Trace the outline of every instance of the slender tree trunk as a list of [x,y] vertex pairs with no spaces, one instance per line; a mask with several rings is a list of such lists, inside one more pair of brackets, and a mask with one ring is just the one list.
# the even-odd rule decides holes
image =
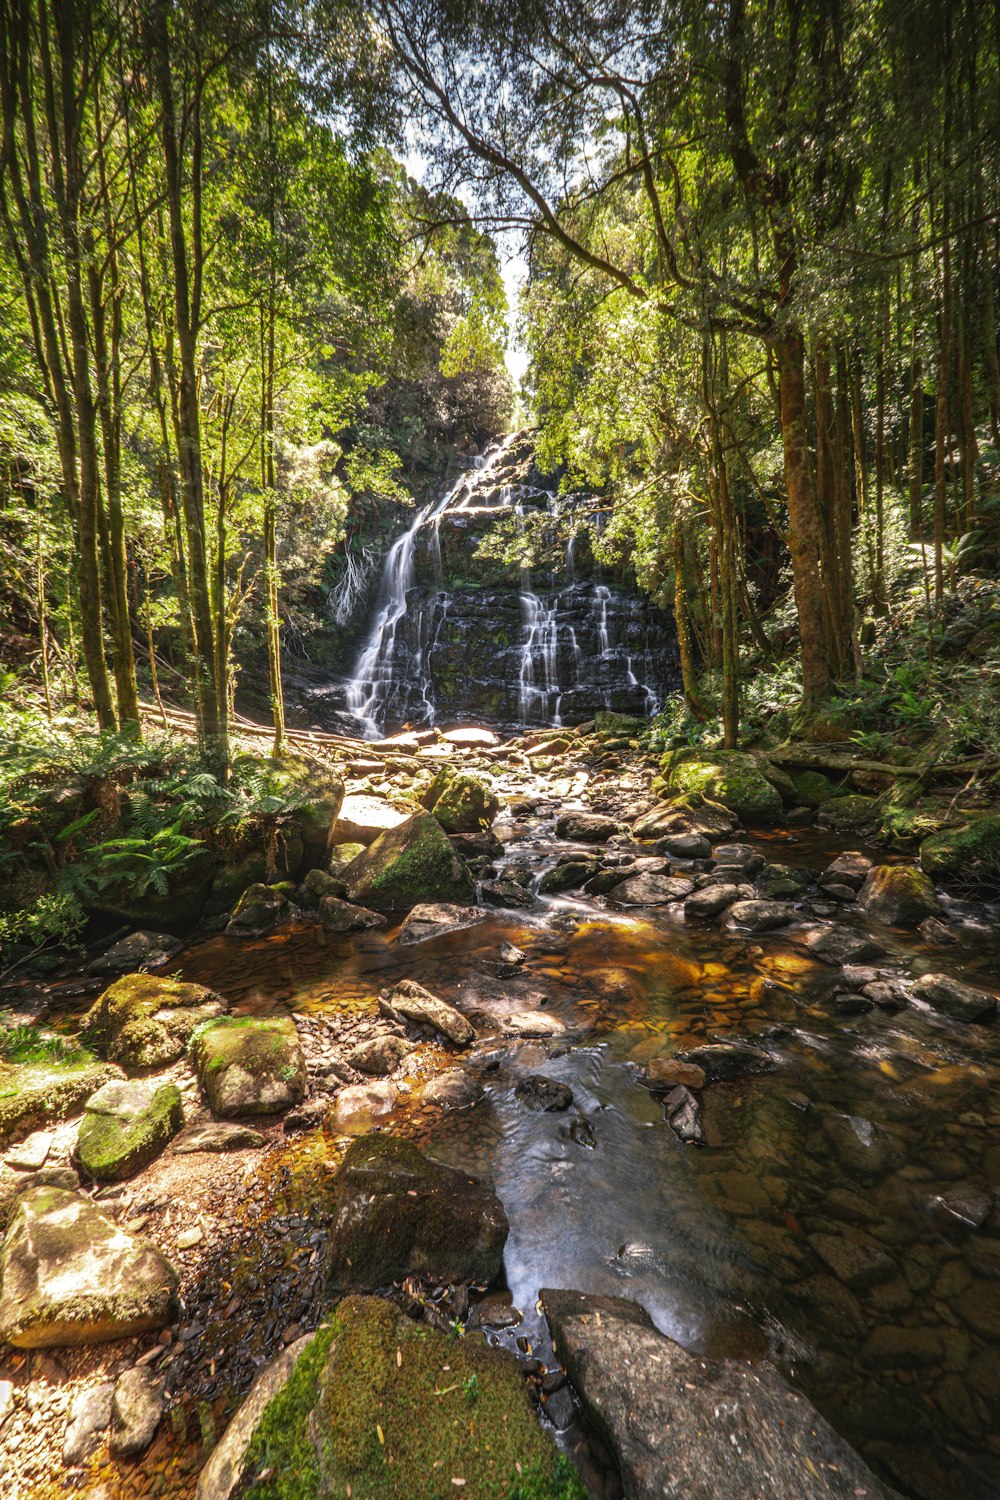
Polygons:
[[706,711],[698,692],[696,671],[688,611],[683,526],[678,515],[674,520],[673,530],[674,595],[673,600],[683,692],[687,708],[694,717],[702,721],[706,718]]

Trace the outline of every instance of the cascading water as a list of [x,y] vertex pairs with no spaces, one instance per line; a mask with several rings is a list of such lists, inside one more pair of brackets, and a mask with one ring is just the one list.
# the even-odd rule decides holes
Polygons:
[[[677,683],[676,648],[670,623],[652,604],[624,586],[606,583],[592,556],[589,537],[607,518],[589,495],[558,496],[534,482],[531,439],[520,433],[504,440],[476,459],[442,499],[423,508],[385,557],[372,623],[346,687],[346,706],[369,739],[391,726],[471,718],[501,726],[581,723],[601,708],[640,715],[652,712]],[[534,580],[526,563],[505,562],[504,521],[524,538],[528,513],[549,515],[554,534],[565,528],[568,539],[545,573]],[[502,547],[493,547],[490,535],[498,526]]]

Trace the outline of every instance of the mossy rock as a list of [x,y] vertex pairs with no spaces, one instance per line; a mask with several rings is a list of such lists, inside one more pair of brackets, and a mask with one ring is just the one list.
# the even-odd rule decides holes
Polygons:
[[350,902],[384,912],[407,911],[420,902],[451,902],[470,905],[475,899],[474,883],[464,860],[456,853],[435,816],[425,811],[384,832],[343,871]]
[[860,794],[849,794],[835,796],[823,804],[819,814],[819,821],[822,826],[837,832],[855,832],[874,831],[880,823],[880,805],[877,798]]
[[608,733],[623,737],[628,741],[646,728],[647,721],[640,717],[608,710],[598,710],[594,717],[593,728],[599,734]]
[[718,759],[689,758],[665,768],[666,789],[672,792],[689,795],[698,794],[726,808],[747,825],[772,824],[779,819],[782,809],[782,796],[763,771],[760,761],[754,755],[733,751],[718,753]]
[[333,877],[340,877],[352,861],[365,851],[366,845],[360,842],[354,843],[348,843],[335,845],[331,852],[327,867],[329,874]]
[[250,886],[267,882],[269,878],[280,879],[288,878],[301,868],[304,857],[304,843],[298,832],[294,830],[279,841],[276,849],[274,866],[269,871],[267,855],[263,850],[254,850],[221,869],[213,880],[207,905],[211,912],[221,912],[230,909]]
[[379,1298],[349,1297],[339,1303],[298,1362],[288,1382],[265,1411],[247,1451],[245,1495],[253,1500],[304,1500],[351,1493],[355,1500],[440,1500],[457,1493],[514,1500],[584,1500],[585,1488],[536,1420],[514,1355],[491,1347],[480,1333],[457,1338],[406,1318],[395,1307]]
[[930,876],[970,886],[993,888],[1000,884],[1000,814],[987,813],[976,817],[959,827],[941,830],[924,839],[920,847],[921,868]]
[[88,1049],[55,1044],[50,1047],[39,1047],[37,1057],[28,1049],[21,1049],[22,1062],[17,1052],[0,1064],[0,1145],[25,1136],[34,1130],[69,1117],[76,1113],[90,1096],[109,1081],[124,1078],[121,1068],[98,1060]]
[[16,1206],[0,1259],[0,1339],[22,1349],[83,1344],[121,1339],[169,1325],[177,1311],[177,1276],[172,1266],[153,1246],[121,1229],[85,1196],[59,1187],[39,1186],[24,1192]]
[[331,1250],[327,1273],[331,1289],[376,1290],[410,1274],[443,1282],[488,1284],[498,1275],[509,1226],[504,1210],[490,1185],[429,1159],[411,1142],[373,1131],[353,1142],[332,1182]]
[[496,817],[500,806],[498,798],[484,781],[468,772],[458,772],[449,767],[442,767],[420,799],[422,805],[435,816],[445,832],[453,834],[472,833],[489,828]]
[[182,930],[204,914],[218,866],[217,860],[206,847],[186,863],[181,873],[171,878],[166,892],[159,892],[151,886],[140,894],[136,894],[136,881],[130,878],[102,890],[97,896],[80,898],[85,910],[113,916],[138,928],[160,931]]
[[149,1165],[162,1151],[181,1126],[183,1115],[180,1091],[174,1084],[164,1084],[154,1089],[134,1081],[112,1081],[87,1100],[78,1135],[77,1156],[81,1166],[92,1177],[101,1182],[123,1181]]
[[822,773],[814,770],[804,770],[793,773],[791,779],[796,799],[800,804],[812,808],[820,808],[835,795],[835,787],[828,777]]
[[303,1101],[307,1085],[305,1064],[295,1025],[289,1016],[264,1017],[229,1017],[207,1023],[195,1034],[191,1048],[192,1061],[214,1115],[223,1118],[277,1113]]
[[[332,846],[333,831],[344,799],[344,784],[342,779],[331,772],[325,772],[314,762],[288,757],[267,762],[274,773],[279,792],[287,797],[304,798],[302,805],[289,814],[288,818],[301,838],[306,868],[323,865]],[[292,879],[298,872],[298,867],[288,867],[287,874]]]
[[915,928],[927,917],[940,915],[940,906],[929,876],[921,870],[903,865],[876,865],[868,874],[859,896],[860,903],[869,914],[890,925]]
[[130,1071],[164,1067],[181,1057],[195,1028],[205,1021],[222,1016],[228,1009],[228,1002],[211,990],[203,986],[143,973],[122,976],[105,990],[85,1016],[81,1025],[81,1037],[102,1055]]
[[293,918],[295,910],[286,892],[279,887],[257,883],[248,887],[239,898],[226,928],[226,936],[240,938],[253,938],[267,935]]

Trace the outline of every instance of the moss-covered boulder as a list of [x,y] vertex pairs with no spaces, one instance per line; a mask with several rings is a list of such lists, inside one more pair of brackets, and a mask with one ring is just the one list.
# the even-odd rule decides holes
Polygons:
[[506,1215],[491,1186],[427,1158],[411,1142],[386,1134],[370,1133],[353,1142],[332,1182],[331,1252],[327,1270],[331,1288],[373,1290],[412,1275],[441,1282],[489,1284],[498,1274],[509,1227]]
[[360,842],[350,842],[335,845],[331,852],[327,867],[331,877],[337,878],[342,876],[343,872],[352,861],[363,852],[367,845]]
[[416,815],[382,834],[348,866],[343,875],[351,902],[383,912],[407,911],[421,901],[473,904],[475,896],[474,883],[465,861],[455,852],[437,819],[429,811]]
[[228,1002],[208,987],[138,972],[122,977],[106,989],[84,1017],[81,1027],[82,1038],[103,1056],[131,1071],[165,1067],[181,1057],[195,1028],[203,1022],[223,1016],[228,1009]]
[[256,883],[248,887],[239,899],[225,930],[228,937],[241,938],[253,938],[265,936],[291,920],[298,912],[284,891],[276,887]]
[[812,808],[820,808],[835,795],[835,788],[831,780],[821,772],[807,769],[793,773],[791,777],[796,800],[801,805]]
[[289,1016],[228,1018],[208,1023],[195,1034],[191,1050],[192,1061],[213,1113],[220,1118],[277,1113],[303,1101],[306,1091],[306,1068],[295,1025]]
[[869,872],[859,894],[860,903],[869,914],[890,925],[916,928],[926,917],[940,915],[940,906],[930,878],[921,870],[905,865],[876,865]]
[[22,1348],[83,1344],[124,1338],[166,1326],[176,1314],[177,1275],[170,1264],[152,1245],[124,1231],[84,1195],[56,1187],[38,1186],[23,1194],[18,1202],[0,1256],[0,1340]]
[[42,1126],[70,1117],[81,1109],[86,1100],[106,1082],[124,1077],[120,1067],[100,1061],[90,1050],[54,1037],[48,1038],[25,1033],[12,1040],[7,1037],[0,1062],[0,1145],[25,1136]]
[[819,810],[818,819],[822,826],[838,832],[870,832],[875,830],[880,821],[880,806],[877,798],[860,794],[837,795],[825,802]]
[[220,912],[232,908],[246,890],[252,886],[266,883],[272,872],[275,879],[289,879],[301,866],[304,853],[301,837],[296,832],[291,838],[281,840],[271,872],[269,871],[267,854],[261,849],[253,850],[222,868],[214,878],[207,905],[210,912]]
[[518,1497],[522,1500],[584,1500],[583,1485],[536,1420],[515,1357],[488,1344],[483,1334],[471,1333],[459,1339],[409,1319],[381,1298],[350,1296],[339,1303],[310,1342],[284,1363],[270,1389],[277,1387],[243,1453],[213,1457],[203,1474],[196,1500],[224,1500],[233,1490],[218,1488],[230,1475],[243,1476],[242,1494],[250,1500],[307,1500],[350,1494],[356,1500],[440,1500],[451,1494]]
[[633,836],[639,839],[657,839],[678,834],[700,835],[710,840],[722,838],[734,830],[736,821],[731,812],[719,804],[708,801],[698,794],[663,800],[638,818],[632,825]]
[[715,758],[688,758],[665,768],[664,778],[667,790],[681,794],[699,794],[727,809],[743,822],[750,825],[774,823],[781,816],[782,796],[764,772],[759,758],[745,752],[718,752]]
[[921,868],[930,876],[970,886],[993,888],[1000,885],[1000,814],[984,814],[971,819],[960,827],[945,829],[924,839],[920,847]]
[[85,1172],[100,1182],[122,1181],[146,1167],[159,1155],[184,1122],[180,1090],[173,1083],[155,1087],[136,1081],[121,1080],[108,1082],[87,1101],[78,1134],[77,1157]]
[[499,800],[483,780],[467,772],[457,771],[450,767],[442,767],[420,799],[422,805],[435,816],[446,832],[451,834],[472,833],[489,828],[499,811]]
[[[344,799],[344,783],[340,777],[324,769],[315,762],[288,756],[267,763],[272,772],[278,792],[297,804],[287,816],[288,825],[301,837],[304,866],[308,868],[324,864],[333,843],[333,833]],[[288,877],[293,879],[298,870],[294,868],[288,870]]]

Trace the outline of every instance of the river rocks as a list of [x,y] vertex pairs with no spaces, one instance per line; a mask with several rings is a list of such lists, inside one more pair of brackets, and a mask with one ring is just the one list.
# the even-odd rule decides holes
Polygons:
[[261,883],[256,883],[247,887],[239,899],[225,930],[227,937],[249,939],[267,935],[292,919],[297,910],[282,891]]
[[738,901],[728,908],[729,919],[752,932],[765,932],[787,926],[795,916],[794,908],[785,903],[777,901],[756,899]]
[[306,1089],[305,1063],[294,1023],[289,1017],[275,1016],[265,1018],[231,1017],[210,1023],[198,1033],[192,1047],[192,1061],[213,1113],[221,1118],[275,1113],[302,1102]]
[[454,902],[471,905],[475,895],[472,879],[464,860],[453,850],[441,826],[431,812],[417,814],[382,834],[346,868],[344,875],[350,901],[384,912],[408,911],[421,902]]
[[110,1060],[130,1071],[167,1066],[181,1056],[194,1029],[203,1022],[220,1017],[228,1011],[228,1002],[205,986],[138,973],[120,978],[102,994],[82,1020],[81,1029],[82,1038]]
[[750,825],[772,824],[781,816],[782,797],[764,771],[762,760],[754,755],[736,751],[721,752],[713,759],[694,754],[671,767],[666,774],[669,789],[682,793],[698,793],[723,806],[743,822]]
[[701,835],[708,839],[723,837],[735,828],[735,819],[728,810],[718,805],[708,805],[700,798],[676,798],[660,802],[649,811],[636,819],[632,826],[633,836],[638,839],[659,839],[678,833]]
[[117,975],[140,969],[149,970],[162,968],[181,951],[183,944],[179,938],[166,934],[144,931],[139,931],[131,934],[115,943],[87,965],[87,973],[102,975]]
[[852,1500],[859,1492],[874,1500],[889,1500],[890,1494],[804,1397],[790,1388],[767,1362],[756,1365],[691,1356],[656,1329],[641,1306],[625,1299],[543,1290],[540,1295],[556,1349],[592,1421],[608,1442],[620,1466],[625,1494],[631,1500],[656,1495],[678,1500],[754,1500],[763,1495],[798,1500]]
[[397,827],[407,820],[408,815],[382,799],[366,795],[351,795],[344,798],[334,830],[335,845],[355,844],[367,847],[373,843],[385,832]]
[[811,877],[809,873],[787,865],[773,863],[769,863],[764,866],[756,880],[757,893],[762,899],[777,900],[799,896],[809,886]]
[[668,835],[659,841],[658,851],[671,858],[685,861],[706,860],[712,857],[712,846],[708,839],[699,833],[683,832]]
[[533,893],[511,879],[484,880],[480,886],[481,898],[488,905],[502,908],[527,909],[538,904]]
[[557,819],[555,831],[558,838],[576,842],[593,843],[605,843],[619,831],[619,821],[601,814],[578,811],[568,811]]
[[330,1260],[327,1273],[330,1288],[376,1289],[411,1274],[450,1283],[472,1282],[487,1286],[498,1274],[508,1231],[506,1214],[491,1187],[463,1173],[431,1161],[409,1142],[384,1134],[371,1134],[353,1142],[333,1180]]
[[985,1022],[994,1019],[997,1009],[996,997],[944,975],[938,974],[924,974],[911,986],[912,995],[952,1019],[967,1022]]
[[684,901],[684,913],[686,917],[696,920],[709,920],[719,915],[742,898],[748,898],[753,887],[724,883],[716,885],[710,885],[694,892]]
[[829,778],[819,771],[803,770],[792,773],[791,778],[796,799],[799,804],[811,809],[819,808],[835,794],[835,788]]
[[76,1151],[80,1164],[88,1175],[102,1182],[123,1181],[149,1165],[162,1151],[179,1129],[182,1122],[181,1092],[173,1083],[155,1087],[136,1081],[116,1080],[109,1082],[87,1100],[79,1130]]
[[386,916],[364,907],[347,902],[333,895],[323,895],[318,903],[318,914],[323,928],[327,931],[339,934],[386,927]]
[[66,1466],[74,1466],[83,1462],[99,1443],[101,1434],[110,1426],[115,1381],[103,1381],[84,1389],[75,1396],[71,1405],[63,1442],[63,1461]]
[[98,1062],[89,1051],[71,1048],[64,1052],[54,1049],[51,1060],[46,1062],[15,1064],[0,1064],[0,1146],[37,1128],[73,1115],[89,1097],[108,1081],[123,1077],[122,1070],[113,1064]]
[[424,1104],[443,1109],[465,1109],[479,1103],[486,1095],[481,1082],[461,1068],[448,1068],[431,1078],[424,1088],[421,1098]]
[[569,1108],[573,1101],[572,1090],[565,1084],[538,1074],[533,1074],[520,1079],[514,1088],[515,1095],[526,1108],[534,1112],[558,1112]]
[[245,1470],[247,1455],[255,1430],[268,1406],[287,1384],[301,1357],[312,1344],[315,1336],[311,1333],[295,1341],[260,1372],[199,1476],[195,1500],[229,1500],[239,1487]]
[[774,1059],[766,1052],[743,1041],[703,1045],[677,1054],[678,1061],[696,1066],[702,1070],[708,1083],[735,1081],[742,1078],[772,1071],[775,1066]]
[[834,1160],[849,1173],[870,1181],[875,1180],[900,1163],[903,1153],[891,1136],[867,1118],[829,1111],[822,1115],[822,1128],[832,1147]]
[[915,928],[926,918],[939,914],[940,906],[929,877],[920,870],[905,866],[876,865],[870,870],[860,891],[859,900],[861,905],[871,916],[890,925]]
[[617,906],[632,907],[665,905],[683,899],[693,892],[693,882],[687,878],[647,873],[643,873],[629,878],[614,886],[608,895]]
[[895,1262],[882,1250],[878,1243],[865,1237],[849,1237],[845,1234],[812,1233],[808,1237],[811,1248],[839,1280],[855,1291],[867,1289],[891,1278],[897,1274]]
[[384,1076],[393,1072],[408,1053],[412,1051],[412,1045],[404,1038],[392,1034],[373,1038],[358,1045],[349,1052],[347,1058],[348,1064],[359,1072],[376,1076]]
[[113,1455],[123,1458],[135,1458],[148,1447],[154,1437],[163,1413],[164,1402],[161,1383],[153,1378],[146,1369],[133,1367],[124,1371],[116,1383],[112,1402],[109,1446]]
[[885,954],[885,948],[869,935],[847,927],[833,926],[812,931],[806,935],[805,942],[811,956],[826,964],[833,966],[854,965],[867,962]]
[[651,1059],[648,1066],[647,1077],[650,1088],[655,1089],[682,1085],[689,1089],[700,1089],[706,1084],[706,1074],[704,1069],[696,1064],[681,1061],[675,1057],[659,1057]]
[[716,875],[723,870],[731,873],[731,877],[738,876],[740,880],[751,880],[764,868],[765,862],[764,857],[749,844],[737,842],[718,844],[714,851],[715,866],[713,871]]
[[842,833],[872,831],[880,822],[880,804],[876,797],[859,794],[837,795],[826,802],[819,808],[818,821],[821,826]]
[[403,979],[379,1001],[379,1010],[393,1021],[403,1021],[438,1033],[458,1047],[468,1046],[475,1038],[476,1033],[468,1019],[452,1006],[439,999],[415,981]]
[[989,813],[976,816],[957,828],[944,829],[925,838],[920,847],[920,863],[923,870],[932,877],[995,889],[1000,875],[1000,814]]
[[702,1123],[700,1107],[697,1100],[688,1087],[679,1083],[668,1091],[663,1100],[664,1116],[674,1133],[686,1144],[704,1145],[706,1140]]
[[486,914],[482,909],[472,906],[463,906],[450,903],[420,903],[411,910],[401,925],[398,934],[398,941],[405,946],[444,936],[470,927],[483,920]]
[[251,1127],[220,1122],[209,1122],[190,1127],[175,1137],[172,1146],[173,1152],[181,1154],[203,1152],[217,1153],[263,1147],[267,1142],[267,1138]]
[[818,877],[818,883],[821,889],[844,887],[856,893],[860,890],[873,866],[871,859],[857,851],[846,851],[837,857]]
[[599,871],[600,866],[597,858],[569,858],[560,860],[554,867],[544,873],[538,883],[538,891],[542,894],[553,894],[580,887]]
[[486,829],[470,833],[456,834],[449,835],[449,840],[453,848],[465,859],[481,859],[492,860],[503,851],[503,844],[491,830]]
[[430,786],[420,798],[421,804],[432,813],[447,834],[468,834],[489,828],[499,811],[500,803],[490,787],[482,780],[468,772],[456,771],[450,767],[442,767],[436,774]]
[[390,1081],[378,1081],[348,1086],[338,1092],[331,1115],[332,1124],[340,1131],[351,1134],[360,1134],[368,1131],[374,1121],[390,1115],[399,1103],[399,1092]]
[[23,1349],[109,1341],[164,1327],[173,1320],[176,1304],[177,1275],[163,1256],[150,1245],[119,1228],[85,1196],[56,1187],[36,1187],[21,1195],[3,1246],[0,1300],[0,1339]]

